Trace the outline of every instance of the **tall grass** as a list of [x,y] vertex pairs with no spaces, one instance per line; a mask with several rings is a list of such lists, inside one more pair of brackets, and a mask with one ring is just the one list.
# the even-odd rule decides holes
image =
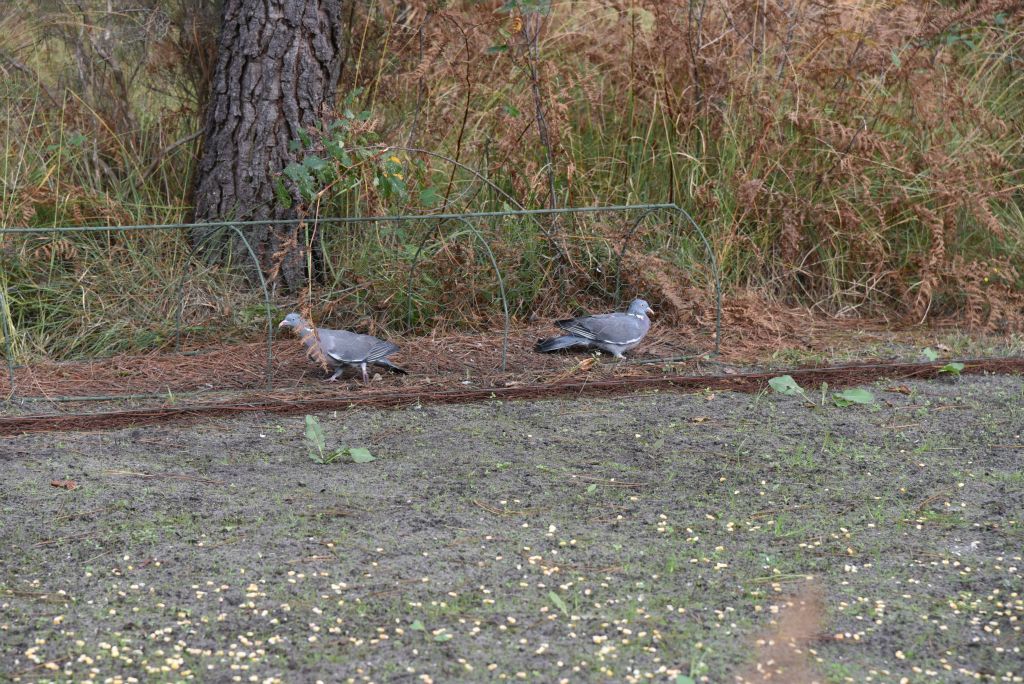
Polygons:
[[[428,149],[480,171],[487,183],[439,158],[400,152],[403,166],[419,168],[406,196],[384,196],[365,174],[344,194],[325,193],[306,210],[313,215],[379,215],[423,210],[417,190],[434,186],[449,210],[676,202],[690,211],[709,235],[726,285],[837,316],[886,316],[912,321],[952,318],[974,327],[1008,331],[1024,327],[1024,19],[1014,2],[990,1],[951,7],[929,2],[752,3],[730,0],[552,3],[550,13],[496,11],[506,2],[438,4],[422,1],[355,3],[341,90],[361,92],[353,106],[370,112],[363,133],[387,145]],[[36,3],[18,2],[0,21],[0,223],[37,226],[157,223],[186,220],[215,27],[206,0],[87,2],[84,13],[59,4],[41,15]],[[322,278],[302,297],[315,313],[339,323],[407,330],[408,281],[414,253],[423,242],[422,265],[412,276],[412,330],[486,325],[501,309],[485,237],[502,272],[513,315],[521,319],[579,306],[608,306],[615,262],[630,222],[597,216],[553,222],[510,221],[477,225],[481,237],[456,221],[427,236],[424,225],[382,224],[366,229],[326,227],[319,232]],[[83,355],[167,345],[178,294],[170,285],[185,277],[191,294],[188,323],[200,338],[205,327],[255,330],[258,297],[234,270],[191,261],[184,235],[170,232],[145,236],[4,238],[0,245],[1,279],[21,355]],[[654,218],[641,224],[631,249],[648,257],[628,260],[627,285],[674,308],[709,285],[700,244],[681,226]],[[281,309],[295,306],[293,295],[277,295]]]

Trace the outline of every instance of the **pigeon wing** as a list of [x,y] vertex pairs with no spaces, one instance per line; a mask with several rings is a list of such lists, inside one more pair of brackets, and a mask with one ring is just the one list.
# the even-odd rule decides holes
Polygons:
[[367,362],[372,351],[381,341],[374,337],[341,330],[319,329],[318,331],[321,347],[326,355],[337,362],[353,364]]
[[556,322],[558,326],[570,334],[592,341],[617,345],[624,345],[639,342],[644,336],[649,328],[650,322],[644,317],[620,313],[612,313],[585,317]]

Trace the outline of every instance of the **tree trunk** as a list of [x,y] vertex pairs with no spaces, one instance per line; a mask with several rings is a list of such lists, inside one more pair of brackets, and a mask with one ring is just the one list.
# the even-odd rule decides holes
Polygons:
[[[332,111],[344,52],[340,0],[225,0],[217,63],[205,122],[205,141],[199,166],[194,200],[196,221],[250,220],[294,218],[299,196],[289,181],[284,184],[292,195],[292,209],[283,208],[275,190],[281,171],[294,160],[288,143],[299,138],[299,131],[324,119]],[[243,230],[257,256],[263,273],[290,291],[305,285],[305,242],[294,226],[259,225]],[[244,246],[232,240],[232,257],[244,263],[250,259]],[[197,242],[209,236],[210,230],[197,229],[192,238]]]

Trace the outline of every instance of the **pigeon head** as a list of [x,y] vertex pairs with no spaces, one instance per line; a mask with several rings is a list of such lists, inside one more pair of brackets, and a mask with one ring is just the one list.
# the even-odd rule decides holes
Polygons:
[[291,312],[279,323],[279,328],[285,327],[289,327],[296,330],[306,326],[306,323],[299,313],[295,312]]
[[626,313],[637,315],[645,315],[648,313],[653,313],[653,311],[649,305],[645,300],[638,298],[632,301]]

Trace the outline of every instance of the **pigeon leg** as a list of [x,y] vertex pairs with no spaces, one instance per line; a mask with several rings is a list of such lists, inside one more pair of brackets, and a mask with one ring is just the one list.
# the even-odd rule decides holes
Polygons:
[[337,380],[342,374],[344,369],[343,367],[339,367],[334,374],[327,378],[326,382],[333,382]]
[[367,365],[364,361],[361,365],[362,376],[364,384],[368,384],[369,380],[367,370]]

